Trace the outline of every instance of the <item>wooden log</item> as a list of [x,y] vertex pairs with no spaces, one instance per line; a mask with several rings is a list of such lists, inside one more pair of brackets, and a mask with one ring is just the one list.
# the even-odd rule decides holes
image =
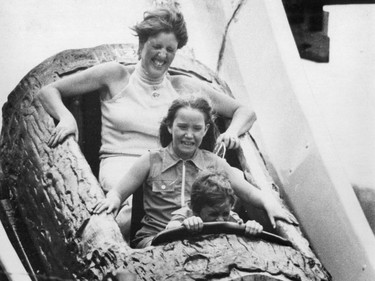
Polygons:
[[[79,146],[71,137],[55,148],[51,148],[46,144],[55,125],[53,120],[34,98],[39,89],[55,80],[100,63],[116,60],[124,64],[134,64],[136,60],[136,48],[130,45],[105,45],[90,49],[68,50],[51,57],[32,70],[19,84],[9,97],[3,108],[3,126],[0,143],[0,159],[3,172],[0,181],[3,195],[8,190],[19,208],[21,215],[27,226],[28,234],[22,233],[31,237],[47,276],[65,279],[90,280],[103,280],[115,270],[125,270],[139,280],[330,280],[330,276],[314,255],[307,255],[299,249],[270,243],[261,240],[238,237],[233,235],[214,235],[174,242],[165,245],[138,250],[132,249],[124,242],[118,226],[111,215],[92,215],[92,208],[98,199],[102,199],[104,195]],[[231,93],[227,85],[205,67],[191,58],[178,55],[171,70],[172,75],[189,75],[205,81],[215,88],[228,94]]]
[[[270,196],[274,196],[290,214],[290,216],[294,218],[287,206],[280,196],[279,189],[268,172],[265,162],[255,142],[248,133],[241,137],[241,145],[238,151],[238,156],[240,160],[241,166],[248,181],[254,185],[260,188],[262,187]],[[312,258],[316,258],[311,249],[307,240],[303,236],[301,231],[298,226],[286,223],[280,220],[276,221],[277,228],[277,232],[292,242],[294,248],[299,250],[305,255]]]

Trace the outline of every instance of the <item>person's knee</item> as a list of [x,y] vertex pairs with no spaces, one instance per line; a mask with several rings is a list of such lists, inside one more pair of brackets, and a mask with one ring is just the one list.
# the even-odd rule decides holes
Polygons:
[[152,240],[153,240],[153,236],[149,237],[147,237],[141,240],[136,246],[137,249],[145,248],[149,246],[151,246]]
[[122,205],[122,207],[116,217],[116,221],[118,224],[125,241],[129,243],[130,239],[131,219],[132,214],[132,210],[131,206],[127,205]]

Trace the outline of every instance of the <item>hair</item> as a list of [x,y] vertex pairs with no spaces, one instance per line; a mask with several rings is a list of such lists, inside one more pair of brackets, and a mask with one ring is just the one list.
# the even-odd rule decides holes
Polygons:
[[194,182],[192,186],[191,195],[191,208],[194,214],[199,214],[204,207],[207,206],[212,207],[229,201],[232,207],[235,202],[235,197],[233,189],[232,189],[228,178],[226,177],[225,172],[213,171],[203,171]]
[[162,147],[168,146],[172,141],[172,135],[168,130],[172,125],[176,117],[178,110],[182,108],[190,108],[195,109],[203,113],[205,120],[205,124],[210,126],[209,127],[205,135],[199,148],[207,150],[213,152],[218,132],[214,119],[212,107],[209,101],[205,98],[201,96],[197,95],[185,95],[173,101],[171,105],[168,110],[167,116],[164,117],[161,123],[159,130],[160,143]]
[[178,42],[178,49],[179,49],[186,45],[188,38],[187,30],[185,21],[183,16],[181,12],[176,9],[177,8],[160,8],[150,11],[145,11],[143,21],[137,24],[132,28],[136,33],[138,37],[139,41],[139,48],[141,48],[149,38],[158,34],[161,32],[174,33]]

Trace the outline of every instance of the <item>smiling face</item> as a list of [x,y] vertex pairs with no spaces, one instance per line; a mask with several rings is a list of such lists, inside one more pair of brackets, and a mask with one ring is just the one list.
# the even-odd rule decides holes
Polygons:
[[196,214],[201,218],[203,222],[221,222],[228,221],[230,217],[231,205],[230,200],[226,200],[225,202],[221,204],[217,204],[213,206],[209,206],[207,205],[202,208],[199,214]]
[[143,68],[150,77],[150,78],[155,79],[162,77],[168,69],[172,62],[175,56],[178,46],[178,42],[174,33],[169,33],[161,32],[154,36],[148,38],[148,39],[142,47],[141,45],[141,64]]
[[205,114],[198,110],[188,107],[183,107],[178,110],[175,115],[175,118],[172,124],[168,129],[169,132],[172,136],[172,146],[175,152],[180,158],[184,159],[191,159],[195,152],[199,147],[208,129],[208,125],[205,124]]

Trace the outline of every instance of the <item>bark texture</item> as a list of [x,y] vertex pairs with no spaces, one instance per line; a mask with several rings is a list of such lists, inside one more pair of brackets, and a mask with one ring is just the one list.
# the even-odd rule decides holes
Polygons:
[[[69,50],[60,53],[46,60],[27,74],[11,94],[3,108],[3,124],[0,143],[1,179],[1,194],[7,194],[9,189],[11,200],[19,210],[21,219],[26,223],[28,233],[18,234],[30,236],[46,275],[63,279],[92,280],[103,280],[115,270],[126,270],[138,280],[330,280],[330,276],[312,252],[296,227],[279,223],[279,229],[287,229],[285,236],[296,243],[294,248],[273,244],[259,240],[239,237],[231,235],[214,235],[174,242],[165,245],[139,250],[131,249],[124,241],[117,225],[112,216],[90,214],[95,201],[105,197],[77,143],[71,137],[55,148],[48,147],[47,142],[55,125],[53,120],[34,98],[39,89],[55,80],[100,63],[114,60],[124,64],[135,64],[137,56],[135,46],[125,45],[103,45],[91,49]],[[208,69],[190,57],[178,55],[171,70],[171,75],[189,75],[205,81],[220,91],[230,94],[228,87]],[[239,153],[245,168],[247,164],[244,154]],[[248,167],[247,174],[251,176],[253,168]],[[267,176],[270,185],[272,189],[271,179]]]

